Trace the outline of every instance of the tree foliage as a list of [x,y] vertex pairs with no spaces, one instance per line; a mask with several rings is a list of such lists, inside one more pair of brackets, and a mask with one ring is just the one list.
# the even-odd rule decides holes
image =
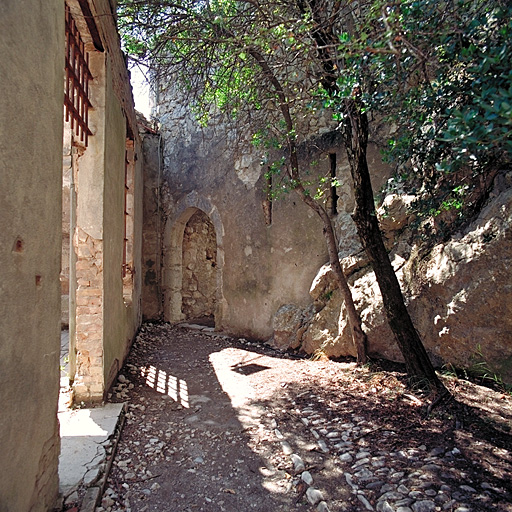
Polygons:
[[418,194],[417,208],[421,218],[438,215],[447,210],[455,211],[462,221],[466,213],[471,213],[485,194],[497,168],[509,168],[512,160],[512,7],[505,2],[477,1],[439,2],[432,0],[394,2],[375,2],[357,27],[357,37],[348,37],[342,49],[349,68],[358,70],[350,77],[362,83],[367,107],[382,116],[383,120],[396,129],[387,142],[385,157],[398,171],[390,185]]

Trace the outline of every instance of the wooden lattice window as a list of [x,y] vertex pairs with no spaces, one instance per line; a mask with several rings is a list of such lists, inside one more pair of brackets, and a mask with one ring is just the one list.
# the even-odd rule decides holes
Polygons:
[[71,129],[86,147],[88,144],[88,138],[92,133],[88,126],[89,110],[92,106],[89,97],[89,80],[93,79],[89,67],[89,56],[68,6],[66,4],[66,12],[65,16],[66,24],[66,47],[65,68],[66,72],[65,89],[65,96],[64,100],[66,121],[71,123]]

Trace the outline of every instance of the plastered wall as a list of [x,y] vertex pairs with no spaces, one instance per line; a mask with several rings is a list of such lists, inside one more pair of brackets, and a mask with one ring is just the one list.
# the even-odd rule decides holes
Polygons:
[[[74,382],[75,401],[93,402],[102,400],[123,364],[140,323],[142,203],[142,153],[127,69],[121,52],[109,2],[105,0],[90,4],[101,45],[89,43],[90,66],[93,78],[90,84],[90,97],[94,107],[90,115],[91,134],[89,144],[77,161],[77,197],[75,249],[77,255],[76,270],[77,285],[76,304],[76,345],[71,352],[76,354],[76,363],[71,376]],[[129,209],[130,215],[126,221],[130,233],[127,245],[130,256],[129,265],[124,261],[125,213]],[[125,196],[125,179],[128,150],[130,154],[130,194]],[[129,208],[124,203],[129,200]]]
[[[176,98],[161,96],[159,109],[164,155],[160,192],[163,227],[162,233],[163,261],[162,291],[164,304],[164,318],[174,322],[184,318],[179,290],[183,283],[180,273],[183,230],[186,223],[187,208],[198,209],[204,212],[214,224],[217,240],[217,289],[215,323],[216,328],[248,337],[267,338],[272,334],[272,317],[281,305],[289,302],[305,305],[310,301],[308,291],[317,269],[327,260],[327,254],[320,219],[293,193],[272,204],[272,222],[267,224],[263,205],[266,199],[265,168],[259,165],[261,155],[250,152],[250,145],[245,148],[236,146],[229,138],[230,134],[221,128],[200,130],[185,106]],[[326,159],[320,165],[329,165]]]
[[0,5],[0,260],[2,267],[0,286],[1,329],[0,334],[0,511],[5,512],[44,511],[52,509],[57,497],[59,444],[57,414],[59,383],[60,317],[60,286],[62,139],[64,4],[61,0],[3,0]]

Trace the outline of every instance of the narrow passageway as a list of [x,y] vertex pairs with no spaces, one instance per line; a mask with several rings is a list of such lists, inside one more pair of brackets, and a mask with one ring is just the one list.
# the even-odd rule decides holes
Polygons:
[[58,411],[60,412],[67,410],[71,402],[71,390],[69,384],[69,330],[66,329],[61,331],[60,369],[60,382],[59,405]]
[[[385,371],[357,367],[353,362],[315,361],[279,353],[262,344],[222,336],[207,327],[194,329],[166,324],[144,324],[109,400],[127,403],[128,413],[99,512],[187,512],[298,511],[335,512],[375,511],[428,512],[448,510],[460,512],[512,511],[512,455],[510,451],[512,436],[499,426],[512,420],[512,399],[500,398],[496,392],[467,383],[447,381],[460,400],[475,407],[464,427],[454,424],[452,413],[426,419],[420,401],[404,387],[405,375],[392,369]],[[483,400],[488,408],[499,401],[499,408],[481,420]]]
[[244,510],[269,511],[307,510],[306,505],[291,506],[289,493],[291,486],[290,475],[285,471],[284,458],[276,457],[275,448],[269,441],[273,436],[267,410],[256,402],[255,392],[248,381],[244,368],[263,374],[267,367],[258,363],[260,356],[240,349],[231,348],[228,340],[209,331],[185,330],[164,325],[153,327],[140,335],[122,375],[113,399],[129,399],[130,405],[109,484],[103,500],[104,509],[114,505],[113,511],[129,508],[133,511],[181,511],[194,510],[235,512]]

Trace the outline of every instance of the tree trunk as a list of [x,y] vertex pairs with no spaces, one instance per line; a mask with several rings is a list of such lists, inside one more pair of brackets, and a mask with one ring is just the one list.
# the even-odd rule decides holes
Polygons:
[[361,243],[366,252],[374,271],[381,293],[387,319],[403,356],[411,384],[422,388],[429,387],[441,392],[447,392],[436,373],[407,310],[399,283],[391,263],[382,238],[375,209],[373,191],[367,161],[368,122],[366,114],[362,113],[357,99],[346,101],[346,109],[349,114],[349,124],[346,139],[346,147],[354,186],[355,202],[353,217]]
[[323,232],[328,250],[329,256],[329,262],[334,272],[338,286],[344,300],[353,342],[356,349],[358,363],[363,364],[367,363],[367,337],[362,328],[360,317],[355,307],[351,291],[339,259],[337,245],[331,220],[325,209],[306,193],[302,185],[298,185],[295,190],[299,193],[303,201],[319,215],[324,225]]
[[331,220],[325,209],[308,194],[303,185],[300,175],[299,163],[295,138],[293,134],[294,130],[294,125],[288,102],[281,84],[268,64],[263,54],[253,48],[248,48],[249,52],[273,86],[279,100],[280,109],[287,128],[287,137],[290,165],[289,174],[294,189],[300,196],[303,202],[311,208],[321,217],[324,226],[323,230],[329,253],[329,259],[337,280],[340,291],[344,300],[348,315],[352,338],[355,346],[359,363],[364,364],[367,360],[367,338],[362,328],[360,317],[355,307],[350,289],[339,260],[336,242]]

